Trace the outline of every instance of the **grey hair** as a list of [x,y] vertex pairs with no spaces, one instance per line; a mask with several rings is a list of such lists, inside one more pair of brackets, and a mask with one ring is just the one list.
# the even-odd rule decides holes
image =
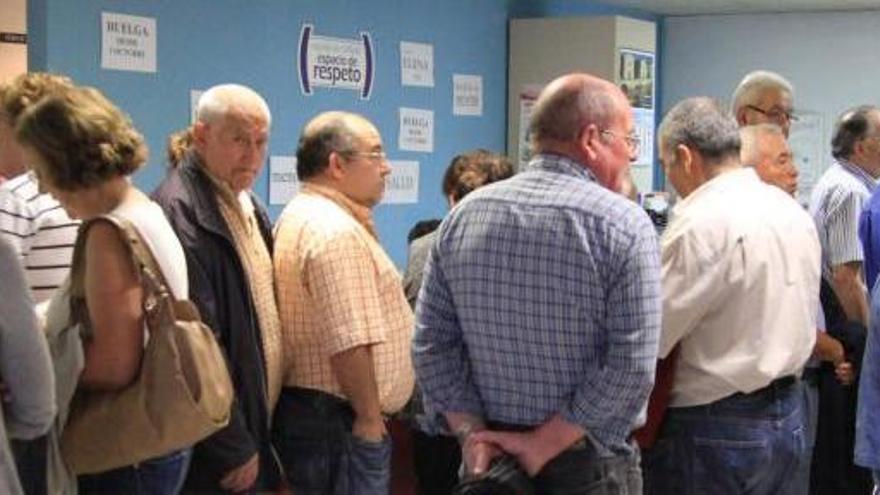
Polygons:
[[733,92],[731,110],[734,115],[742,108],[747,105],[754,104],[760,94],[769,89],[781,89],[793,95],[795,90],[789,81],[779,74],[771,71],[763,70],[757,70],[751,72],[745,76]]
[[307,123],[300,137],[296,153],[297,159],[297,172],[299,179],[306,180],[318,175],[328,167],[330,154],[334,152],[341,154],[346,154],[354,151],[354,145],[357,137],[353,124],[357,121],[365,122],[373,126],[366,118],[358,114],[340,111],[330,111],[320,114]]
[[706,97],[695,97],[686,99],[678,103],[667,113],[659,127],[658,134],[658,142],[665,151],[669,152],[681,144],[698,151],[710,166],[733,156],[738,157],[741,143],[737,124],[731,114],[716,100]]
[[853,152],[856,143],[870,134],[875,131],[873,123],[869,117],[870,113],[880,112],[880,107],[869,105],[863,105],[848,110],[841,115],[836,124],[832,139],[832,156],[837,159],[849,159]]
[[741,149],[740,155],[742,163],[746,165],[754,166],[760,158],[759,154],[760,150],[759,142],[765,136],[776,135],[785,138],[783,131],[778,125],[770,123],[763,123],[755,125],[745,126],[740,129]]
[[237,84],[220,84],[212,87],[203,93],[199,99],[196,113],[198,122],[209,124],[227,116],[233,107],[239,108],[243,107],[249,110],[254,109],[266,120],[267,124],[271,124],[271,113],[265,100],[255,91],[249,87]]
[[536,103],[531,118],[529,131],[532,149],[540,151],[544,144],[550,142],[566,143],[576,140],[583,127],[589,124],[594,124],[601,128],[608,127],[614,115],[615,107],[614,95],[609,91],[599,89],[595,83],[585,80],[575,85],[562,87],[555,91],[544,91]]

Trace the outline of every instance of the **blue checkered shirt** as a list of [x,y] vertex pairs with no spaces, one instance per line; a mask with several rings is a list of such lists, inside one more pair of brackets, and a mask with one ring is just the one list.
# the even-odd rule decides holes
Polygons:
[[653,383],[661,318],[659,243],[649,218],[637,205],[597,184],[592,172],[564,157],[544,154],[534,158],[527,170],[508,180],[481,188],[468,196],[445,220],[427,263],[424,283],[419,297],[413,358],[428,413],[465,412],[493,421],[523,425],[539,425],[558,412],[565,420],[582,426],[605,453],[628,452],[627,436],[644,422],[645,405]]

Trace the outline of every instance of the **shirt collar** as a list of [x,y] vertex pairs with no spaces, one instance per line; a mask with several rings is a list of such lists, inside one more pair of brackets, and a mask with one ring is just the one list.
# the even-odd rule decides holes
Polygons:
[[702,184],[685,198],[679,200],[674,207],[672,212],[674,216],[680,215],[682,211],[687,209],[693,203],[699,201],[699,198],[713,193],[713,191],[726,188],[728,184],[737,182],[750,181],[758,181],[760,180],[753,168],[744,166],[738,169],[722,173]]
[[347,212],[371,234],[374,238],[378,238],[372,217],[371,209],[355,202],[342,193],[335,189],[310,182],[304,182],[300,191],[325,197],[333,202]]
[[541,153],[534,156],[529,164],[529,169],[553,171],[570,175],[582,177],[592,182],[597,182],[595,173],[584,165],[566,156],[552,153]]
[[877,180],[875,179],[863,169],[845,159],[837,159],[836,162],[840,165],[842,169],[849,173],[866,186],[869,191],[873,191],[877,184]]

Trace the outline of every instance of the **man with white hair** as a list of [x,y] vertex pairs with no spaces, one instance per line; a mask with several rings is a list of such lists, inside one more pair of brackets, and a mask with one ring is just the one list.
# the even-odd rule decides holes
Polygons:
[[711,493],[764,493],[802,495],[790,480],[809,459],[804,454],[803,394],[799,377],[814,347],[816,322],[815,300],[819,287],[819,242],[810,216],[785,193],[762,182],[753,169],[743,168],[739,160],[740,142],[736,121],[712,99],[690,98],[674,106],[665,117],[658,131],[659,156],[667,177],[681,197],[661,241],[663,283],[663,320],[659,353],[663,358],[679,347],[668,412],[655,448],[669,449],[669,455],[658,457],[652,467],[650,493],[702,494]]
[[732,112],[740,126],[753,125],[763,123],[772,123],[779,126],[787,139],[789,135],[791,123],[797,118],[793,115],[793,105],[792,100],[794,91],[792,85],[782,76],[774,72],[763,70],[756,70],[746,75],[734,91],[732,98]]
[[264,165],[271,120],[269,109],[263,98],[251,89],[240,85],[226,84],[208,89],[199,100],[196,123],[192,127],[193,145],[179,165],[173,168],[154,194],[154,199],[162,206],[184,249],[189,269],[190,290],[204,320],[214,331],[225,352],[236,395],[229,425],[195,446],[185,489],[197,492],[256,492],[277,490],[281,485],[280,470],[270,444],[269,418],[280,393],[281,373],[280,321],[275,301],[271,251],[272,243],[271,226],[265,209],[250,189]]

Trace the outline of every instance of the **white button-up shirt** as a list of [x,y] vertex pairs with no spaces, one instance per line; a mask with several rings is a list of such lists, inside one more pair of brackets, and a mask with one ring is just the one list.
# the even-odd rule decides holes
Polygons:
[[820,246],[812,219],[792,198],[779,189],[762,183],[751,168],[723,173],[695,190],[675,207],[672,220],[662,238],[663,316],[660,355],[665,358],[677,343],[680,349],[670,406],[675,407],[703,405],[739,392],[748,393],[761,388],[780,377],[799,374],[812,351],[816,332],[816,302],[820,281]]

